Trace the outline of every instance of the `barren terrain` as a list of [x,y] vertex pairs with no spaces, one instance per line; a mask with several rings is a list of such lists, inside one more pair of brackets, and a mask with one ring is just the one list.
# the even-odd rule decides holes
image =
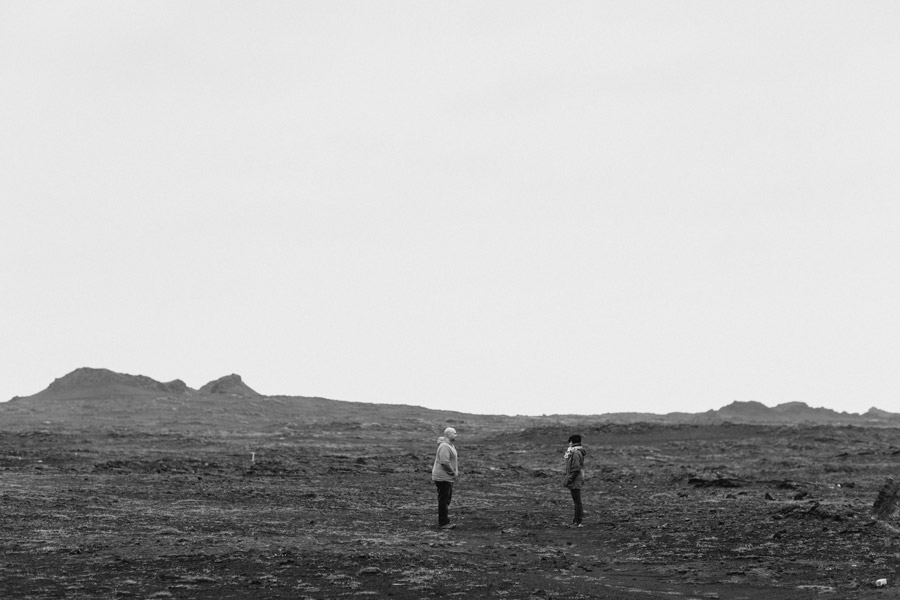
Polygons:
[[[897,429],[883,427],[755,425],[571,424],[465,416],[428,423],[416,418],[379,422],[321,415],[277,423],[236,417],[200,419],[197,415],[152,422],[121,418],[119,426],[98,418],[99,425],[34,422],[20,403],[0,413],[0,597],[9,598],[529,598],[720,598],[724,599],[889,598],[900,597],[900,537],[886,524],[870,519],[871,506],[886,477],[896,475],[900,451]],[[457,428],[462,479],[455,488],[451,516],[459,527],[449,532],[436,529],[436,493],[429,479],[437,431],[449,423]],[[562,456],[569,433],[582,433],[588,453],[584,528],[570,530],[571,498],[561,484]]]

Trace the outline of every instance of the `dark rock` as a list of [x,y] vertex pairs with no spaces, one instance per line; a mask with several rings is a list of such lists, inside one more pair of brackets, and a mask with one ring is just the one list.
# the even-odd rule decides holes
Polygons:
[[210,382],[201,387],[199,391],[202,393],[213,394],[223,394],[245,397],[255,397],[260,395],[244,383],[239,375],[235,374],[231,374]]
[[743,487],[749,483],[745,480],[738,478],[726,478],[726,477],[711,479],[695,478],[697,477],[688,479],[688,483],[696,487],[709,487],[734,488]]

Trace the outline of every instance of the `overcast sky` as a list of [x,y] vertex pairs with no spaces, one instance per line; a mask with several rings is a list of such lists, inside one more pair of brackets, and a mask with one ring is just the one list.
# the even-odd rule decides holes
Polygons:
[[900,413],[900,2],[884,1],[349,2],[52,2],[0,1],[0,399],[33,394],[77,367],[101,367],[165,381],[180,378],[193,388],[232,372],[260,393],[410,404],[472,412],[513,414],[702,411],[742,399],[775,405],[791,401],[859,413],[873,406]]

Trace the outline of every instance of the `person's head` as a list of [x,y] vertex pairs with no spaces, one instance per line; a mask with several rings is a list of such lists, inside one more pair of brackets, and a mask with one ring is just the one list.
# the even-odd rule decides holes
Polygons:
[[451,427],[447,427],[443,432],[443,436],[450,441],[456,440],[457,434],[455,429]]
[[568,443],[571,445],[579,445],[582,443],[580,434],[572,434],[568,439]]

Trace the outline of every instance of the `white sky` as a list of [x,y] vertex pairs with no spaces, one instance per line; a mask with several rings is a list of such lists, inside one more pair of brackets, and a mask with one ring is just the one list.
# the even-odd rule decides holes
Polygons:
[[471,412],[512,414],[701,411],[744,399],[772,405],[793,400],[857,413],[874,406],[900,413],[900,3],[890,1],[598,2],[129,2],[0,2],[0,399],[35,393],[82,365],[185,382],[193,388],[234,371],[259,393],[412,404]]

